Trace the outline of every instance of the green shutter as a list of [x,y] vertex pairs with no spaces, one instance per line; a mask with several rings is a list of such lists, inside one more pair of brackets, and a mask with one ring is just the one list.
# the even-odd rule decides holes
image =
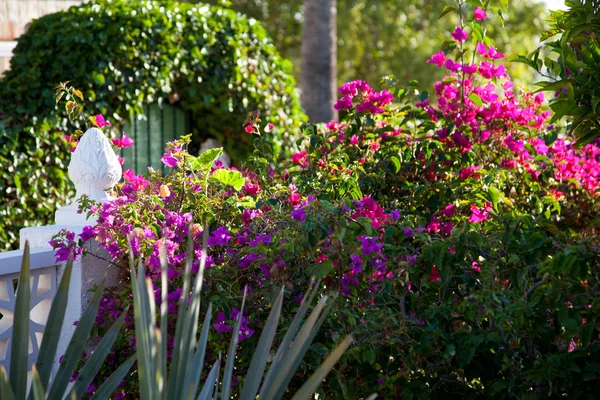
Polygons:
[[164,168],[160,160],[167,142],[173,141],[185,134],[190,132],[190,118],[186,112],[175,106],[163,103],[162,105],[154,104],[145,106],[143,117],[135,117],[124,126],[125,133],[133,139],[135,143],[130,149],[124,149],[122,154],[125,159],[124,169],[133,168],[135,172],[145,174],[148,166],[158,169]]

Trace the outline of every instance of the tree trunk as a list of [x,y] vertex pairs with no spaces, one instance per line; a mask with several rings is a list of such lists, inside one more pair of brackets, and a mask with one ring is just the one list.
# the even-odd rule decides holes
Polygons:
[[302,105],[309,118],[310,122],[327,122],[338,118],[337,111],[333,109],[333,105],[337,99],[337,51],[336,0],[304,0],[304,17],[301,54],[302,58],[301,83],[301,99]]

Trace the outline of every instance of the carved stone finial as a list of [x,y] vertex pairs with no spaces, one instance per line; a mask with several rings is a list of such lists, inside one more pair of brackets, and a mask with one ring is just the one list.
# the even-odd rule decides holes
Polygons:
[[69,164],[68,171],[70,179],[74,182],[76,189],[76,198],[72,204],[57,210],[55,217],[57,225],[92,225],[94,221],[86,220],[86,215],[77,213],[78,205],[77,201],[85,194],[92,200],[104,202],[112,199],[108,192],[122,177],[122,168],[116,155],[107,137],[98,128],[91,128],[82,136]]

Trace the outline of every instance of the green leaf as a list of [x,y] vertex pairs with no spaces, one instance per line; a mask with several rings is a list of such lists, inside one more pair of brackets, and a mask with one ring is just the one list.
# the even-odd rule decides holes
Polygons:
[[231,385],[237,345],[239,339],[239,335],[246,297],[246,291],[245,289],[240,310],[233,332],[234,332],[232,336],[225,366],[224,370],[222,386],[221,398],[226,399],[230,398],[229,394],[231,389]]
[[50,389],[49,398],[63,398],[70,379],[73,375],[74,370],[84,348],[95,321],[100,300],[103,294],[104,286],[104,282],[102,282],[95,290],[90,302],[83,313],[79,321],[67,348],[63,360],[53,381],[52,387]]
[[98,389],[94,395],[91,400],[106,400],[111,396],[118,386],[123,380],[129,371],[136,360],[136,356],[135,354],[131,356],[113,372],[110,376]]
[[500,199],[501,195],[498,189],[494,187],[489,187],[488,192],[491,201],[495,210],[497,211],[497,207],[499,199]]
[[24,248],[21,268],[18,285],[14,314],[11,349],[10,368],[10,383],[15,394],[17,400],[24,400],[27,392],[27,377],[29,368],[28,364],[29,346],[30,296],[30,250],[29,243],[26,242]]
[[310,378],[296,393],[292,399],[293,400],[309,400],[314,394],[327,375],[335,365],[349,346],[351,345],[353,340],[352,335],[348,335],[344,339],[319,367]]
[[471,93],[468,98],[478,107],[483,107],[483,102],[481,98],[475,93]]
[[32,374],[32,388],[31,388],[33,400],[45,400],[45,391],[44,387],[41,382],[40,377],[36,368],[33,365]]
[[0,398],[4,400],[4,399],[9,400],[15,400],[15,396],[13,392],[7,376],[6,371],[4,368],[4,366],[0,366]]
[[86,392],[86,390],[92,382],[105,360],[117,338],[129,309],[127,307],[117,320],[103,337],[101,341],[97,346],[81,370],[72,389],[80,399]]
[[394,173],[398,173],[399,172],[401,168],[401,164],[399,159],[395,156],[391,156],[390,159],[394,166]]
[[438,18],[438,20],[442,19],[445,16],[456,9],[455,6],[451,5],[446,5]]
[[319,263],[311,264],[306,268],[305,273],[308,277],[314,277],[318,279],[322,278],[332,271],[333,271],[333,264],[331,260],[326,260]]
[[210,181],[215,181],[223,183],[223,184],[233,186],[238,192],[242,188],[245,182],[243,175],[239,171],[223,169],[219,169],[213,173],[210,177]]
[[240,397],[243,399],[255,399],[264,374],[264,372],[270,352],[280,316],[283,302],[284,288],[282,287],[265,324],[250,365]]
[[54,297],[48,318],[48,322],[45,328],[42,342],[40,348],[38,358],[36,363],[36,367],[39,372],[40,380],[43,386],[47,387],[52,370],[60,337],[68,300],[68,294],[72,270],[73,260],[73,256],[71,255],[66,265],[60,284]]
[[215,149],[210,149],[203,153],[199,156],[191,160],[188,164],[189,168],[193,171],[199,171],[208,172],[216,160],[223,155],[223,148],[213,148]]

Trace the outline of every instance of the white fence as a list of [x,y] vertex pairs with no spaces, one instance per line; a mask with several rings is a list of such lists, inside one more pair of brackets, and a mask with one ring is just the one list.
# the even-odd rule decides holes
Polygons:
[[[49,243],[53,236],[64,229],[80,234],[85,225],[94,225],[94,220],[87,220],[85,214],[78,214],[78,205],[75,201],[70,205],[61,208],[55,213],[56,225],[27,228],[20,231],[21,250],[0,252],[0,364],[7,369],[10,358],[11,338],[16,298],[15,293],[22,261],[24,243],[28,240],[31,250],[30,266],[31,274],[31,293],[29,363],[30,367],[36,361],[52,301],[56,293],[58,282],[64,271],[66,263],[57,263]],[[112,199],[107,193],[121,179],[122,171],[118,159],[107,138],[99,129],[91,128],[83,135],[69,165],[68,172],[77,190],[77,198],[85,194],[91,199],[102,202]],[[68,301],[57,350],[54,370],[56,371],[58,358],[65,353],[76,324],[91,295],[90,291],[104,279],[107,286],[117,286],[119,282],[119,271],[117,267],[108,264],[101,259],[108,255],[96,245],[90,245],[88,249],[90,254],[74,262],[68,294]]]
[[[31,276],[30,280],[31,294],[29,329],[29,366],[35,363],[50,309],[51,304],[57,289],[57,264],[54,260],[54,251],[46,249],[32,249],[30,263]],[[8,370],[10,359],[12,329],[16,302],[16,291],[23,254],[21,250],[0,253],[0,365]]]

